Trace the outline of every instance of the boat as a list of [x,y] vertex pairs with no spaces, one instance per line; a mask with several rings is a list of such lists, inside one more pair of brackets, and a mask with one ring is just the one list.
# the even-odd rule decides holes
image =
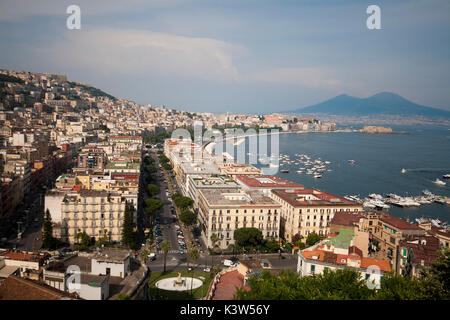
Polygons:
[[285,169],[279,171],[282,173],[289,173],[289,170]]
[[432,194],[428,189],[426,189],[422,191],[423,194],[427,196],[433,196],[433,192]]
[[434,182],[433,180],[434,183],[441,186],[445,186],[446,184],[446,182],[444,182],[438,179],[437,178]]
[[406,169],[402,168],[401,172],[402,174],[406,173]]
[[450,179],[450,174],[447,174],[443,175],[443,178],[446,179]]
[[355,162],[355,160],[348,160],[349,163],[354,164]]
[[322,178],[322,175],[316,175],[318,174],[314,175],[314,178]]

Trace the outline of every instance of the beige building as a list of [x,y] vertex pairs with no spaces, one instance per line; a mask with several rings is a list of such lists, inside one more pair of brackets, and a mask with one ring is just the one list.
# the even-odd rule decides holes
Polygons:
[[259,192],[254,191],[240,192],[233,191],[229,189],[201,189],[198,193],[198,200],[199,212],[198,219],[204,235],[208,247],[211,248],[214,246],[211,240],[211,234],[217,234],[220,240],[215,244],[223,249],[234,243],[234,231],[240,228],[253,227],[261,230],[263,237],[278,239],[279,235],[280,213],[281,206],[270,198]]
[[72,244],[76,242],[75,236],[80,232],[86,232],[89,236],[98,240],[106,235],[110,241],[120,241],[121,237],[121,230],[125,209],[126,200],[121,194],[102,191],[82,190],[78,193],[67,194],[62,201],[61,208],[61,214],[63,222],[62,239]]
[[387,213],[373,213],[368,216],[370,232],[371,232],[371,244],[374,251],[374,255],[384,259],[386,258],[390,260],[392,269],[397,271],[397,259],[400,242],[402,240],[412,236],[421,236],[425,235],[425,230],[421,229],[418,225],[410,223],[402,219]]
[[240,175],[242,176],[245,175],[262,175],[262,174],[261,170],[250,164],[232,163],[225,163],[219,166],[220,173],[228,175],[234,178]]
[[315,189],[287,189],[283,190],[272,190],[271,198],[281,205],[280,235],[288,241],[292,241],[293,237],[298,233],[305,240],[310,233],[314,232],[321,236],[327,236],[329,229],[329,224],[335,213],[340,211],[351,212],[357,212],[362,211],[362,205],[356,202]]

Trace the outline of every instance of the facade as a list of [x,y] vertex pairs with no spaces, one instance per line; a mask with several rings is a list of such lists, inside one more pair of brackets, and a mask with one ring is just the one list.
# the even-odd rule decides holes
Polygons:
[[211,234],[217,234],[220,240],[215,244],[224,249],[234,243],[234,231],[240,228],[253,227],[261,230],[263,237],[278,239],[279,235],[280,212],[281,206],[270,198],[259,192],[252,191],[244,192],[234,192],[228,189],[219,189],[215,190],[199,190],[198,201],[199,213],[198,218],[201,228],[206,239],[207,247],[212,248],[214,245],[211,240]]
[[397,252],[397,268],[396,272],[402,275],[417,277],[424,271],[432,265],[435,260],[439,257],[439,251],[440,247],[438,238],[431,236],[413,236],[399,242],[399,249]]
[[111,241],[120,241],[121,237],[121,230],[126,202],[121,194],[102,191],[82,190],[77,193],[67,194],[62,201],[61,205],[63,224],[62,239],[72,244],[76,242],[75,236],[80,232],[85,232],[91,237],[97,240],[105,236]]
[[288,241],[292,241],[295,234],[300,234],[305,240],[310,233],[314,232],[321,236],[326,236],[328,233],[329,223],[336,212],[358,212],[362,211],[362,205],[356,202],[315,189],[288,189],[284,190],[272,190],[271,195],[272,199],[282,206],[280,228],[280,235]]
[[386,259],[377,259],[370,257],[364,256],[363,251],[359,248],[355,246],[355,234],[351,231],[345,230],[341,230],[338,235],[330,234],[328,238],[316,245],[307,249],[298,252],[298,257],[297,272],[302,276],[308,276],[316,274],[321,274],[326,270],[334,271],[339,269],[352,268],[359,272],[362,280],[366,280],[370,288],[380,288],[380,284],[384,273],[391,271],[390,261]]
[[425,235],[425,230],[421,229],[418,225],[410,223],[402,219],[387,213],[373,213],[368,216],[370,232],[371,232],[371,244],[377,256],[391,261],[391,266],[393,270],[398,270],[397,259],[400,241],[412,236],[421,236]]

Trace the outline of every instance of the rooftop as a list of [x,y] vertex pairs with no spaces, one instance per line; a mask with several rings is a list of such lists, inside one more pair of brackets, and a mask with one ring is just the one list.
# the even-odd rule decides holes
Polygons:
[[340,248],[348,249],[350,246],[351,240],[352,240],[354,236],[354,231],[350,230],[341,229],[338,234],[334,237],[330,237],[328,241],[325,243],[335,247]]
[[351,206],[360,207],[361,205],[357,202],[348,200],[342,197],[338,196],[316,189],[284,189],[282,190],[272,190],[272,193],[281,198],[290,204],[295,207],[305,207],[317,205],[328,206]]
[[229,189],[217,189],[211,190],[207,189],[203,189],[198,192],[202,193],[206,200],[208,201],[209,205],[216,206],[226,206],[255,207],[265,206],[266,207],[280,207],[280,205],[270,198],[266,196],[262,193],[258,191],[248,191],[234,192]]
[[285,179],[274,176],[252,175],[237,175],[236,178],[240,182],[250,188],[266,188],[270,189],[279,188],[285,189],[287,188],[304,189],[303,185],[295,183]]
[[379,215],[379,220],[385,223],[398,229],[405,230],[423,230],[417,224],[413,224],[408,222],[403,219],[399,218],[388,213],[381,213],[380,217]]

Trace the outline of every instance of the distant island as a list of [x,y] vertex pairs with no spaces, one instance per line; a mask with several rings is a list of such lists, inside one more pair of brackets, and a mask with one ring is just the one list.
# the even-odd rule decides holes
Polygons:
[[364,126],[363,129],[361,129],[358,131],[362,133],[373,134],[406,134],[406,132],[404,131],[393,131],[392,128],[388,127],[376,126]]

